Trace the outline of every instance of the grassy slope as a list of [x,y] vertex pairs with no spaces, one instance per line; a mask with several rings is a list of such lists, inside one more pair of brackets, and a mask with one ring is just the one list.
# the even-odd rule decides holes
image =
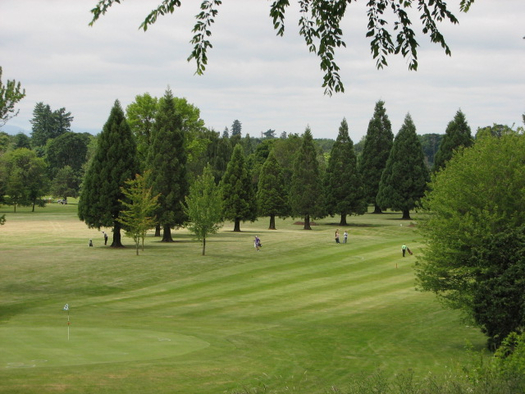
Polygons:
[[[381,369],[391,374],[412,369],[418,374],[441,373],[466,357],[463,349],[466,339],[481,349],[485,341],[478,331],[460,324],[456,314],[442,309],[431,295],[415,292],[412,266],[416,256],[401,258],[400,245],[406,242],[416,254],[422,243],[414,228],[399,220],[400,214],[371,215],[350,218],[348,245],[333,243],[334,219],[320,220],[313,231],[304,231],[291,220],[277,222],[278,231],[267,231],[267,219],[241,225],[243,233],[233,233],[231,223],[207,242],[207,256],[200,256],[201,248],[184,230],[174,231],[175,244],[163,244],[150,235],[144,252],[137,258],[132,247],[120,250],[104,247],[101,233],[88,228],[76,218],[75,206],[51,206],[34,213],[21,209],[16,215],[7,210],[7,224],[0,229],[0,392],[41,393],[51,392],[172,393],[225,393],[263,385],[276,392],[321,393],[333,386],[343,387],[349,377]],[[71,305],[70,341],[67,337],[67,313],[61,310],[66,302]],[[262,252],[255,252],[251,242],[256,233],[263,240]],[[86,247],[90,238],[96,243],[94,248]]]

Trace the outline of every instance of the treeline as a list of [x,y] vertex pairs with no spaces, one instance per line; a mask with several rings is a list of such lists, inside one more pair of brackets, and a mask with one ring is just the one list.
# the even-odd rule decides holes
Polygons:
[[[275,217],[302,217],[307,230],[311,219],[341,215],[341,225],[345,224],[347,215],[362,214],[371,203],[376,213],[388,208],[402,211],[405,219],[410,219],[409,212],[423,195],[431,168],[438,167],[459,145],[468,145],[472,139],[469,126],[460,110],[443,135],[417,135],[415,126],[409,114],[395,138],[383,102],[377,102],[365,136],[356,146],[350,138],[346,119],[342,120],[336,140],[322,139],[314,140],[308,127],[302,135],[282,133],[277,137],[271,128],[258,138],[242,134],[242,123],[237,120],[221,133],[207,128],[198,108],[168,91],[161,99],[146,94],[140,95],[115,119],[115,107],[108,121],[121,123],[107,126],[108,140],[103,139],[104,131],[97,136],[70,131],[73,115],[64,108],[54,110],[42,102],[36,104],[33,114],[31,137],[21,133],[14,136],[0,133],[0,194],[2,203],[12,205],[15,211],[18,205],[42,205],[44,195],[67,201],[67,197],[78,197],[89,183],[86,176],[95,156],[134,159],[125,169],[130,173],[108,188],[116,190],[114,198],[122,198],[119,189],[125,180],[150,169],[162,212],[156,212],[164,230],[163,241],[171,241],[170,229],[183,225],[186,220],[180,206],[191,185],[209,164],[216,184],[233,183],[229,204],[224,207],[225,219],[233,220],[235,231],[240,231],[240,222],[263,216],[270,216],[270,228],[275,228]],[[109,161],[110,168],[100,168],[100,176],[107,178],[118,169],[117,163]],[[100,222],[92,225],[113,227],[118,214],[116,210],[110,215],[114,223]],[[94,186],[101,195],[105,180]],[[119,146],[128,137],[130,143],[124,147]]]

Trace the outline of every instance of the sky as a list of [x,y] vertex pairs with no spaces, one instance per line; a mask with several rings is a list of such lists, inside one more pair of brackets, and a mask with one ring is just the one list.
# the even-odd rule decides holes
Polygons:
[[341,48],[335,53],[346,92],[327,96],[322,87],[323,76],[316,56],[309,52],[298,30],[297,0],[286,13],[284,38],[276,36],[269,13],[271,0],[224,0],[213,26],[207,67],[204,76],[195,75],[196,64],[187,61],[192,49],[190,42],[200,0],[187,0],[174,14],[161,17],[147,32],[137,29],[145,17],[161,0],[126,0],[114,6],[90,28],[91,10],[98,0],[0,0],[0,65],[3,69],[2,81],[9,79],[20,81],[27,94],[17,107],[21,112],[2,129],[12,133],[17,127],[30,134],[33,109],[38,101],[50,105],[53,110],[64,108],[74,116],[72,131],[96,133],[101,131],[117,98],[124,108],[145,92],[160,98],[169,86],[175,97],[184,98],[199,109],[206,126],[220,133],[238,119],[242,124],[242,134],[258,137],[268,129],[275,130],[278,137],[282,132],[302,134],[308,126],[315,138],[336,138],[342,120],[347,119],[350,136],[355,143],[365,136],[376,102],[383,99],[395,135],[409,112],[419,134],[437,133],[442,135],[458,110],[462,109],[474,135],[477,128],[495,124],[523,126],[522,115],[525,111],[525,0],[477,0],[468,13],[460,13],[455,0],[448,3],[461,23],[442,22],[439,27],[452,51],[452,56],[447,56],[439,45],[434,44],[423,34],[417,16],[412,19],[419,43],[419,70],[408,71],[408,61],[400,56],[389,56],[387,68],[377,71],[366,36],[366,2],[350,3],[342,25],[346,48]]

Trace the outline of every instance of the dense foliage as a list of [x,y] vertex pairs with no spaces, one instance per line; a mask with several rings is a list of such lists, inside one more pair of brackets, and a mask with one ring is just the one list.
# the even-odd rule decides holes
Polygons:
[[394,136],[392,129],[391,123],[384,107],[385,103],[380,100],[375,105],[373,116],[369,122],[362,153],[359,164],[359,170],[362,176],[365,196],[367,203],[374,205],[374,213],[381,213],[381,208],[376,202],[376,198],[379,188],[382,173],[385,167],[393,144]]
[[464,311],[488,335],[490,347],[499,345],[505,336],[513,331],[522,331],[524,327],[525,283],[523,279],[525,267],[525,215],[523,208],[525,185],[525,135],[513,133],[497,137],[488,136],[477,140],[472,147],[460,150],[450,160],[444,169],[433,176],[428,195],[422,201],[423,207],[432,213],[421,226],[428,243],[423,256],[419,259],[416,272],[420,289],[435,293],[446,305]]
[[98,138],[98,144],[96,152],[86,173],[83,184],[78,207],[79,218],[85,222],[90,228],[113,227],[112,247],[122,247],[121,236],[121,224],[117,220],[123,208],[121,201],[124,197],[121,187],[125,186],[125,182],[135,177],[139,169],[136,157],[136,144],[118,99],[114,105],[101,133]]
[[404,123],[396,136],[384,170],[382,174],[377,199],[377,204],[383,209],[390,208],[403,212],[403,219],[410,219],[410,212],[424,195],[429,177],[429,172],[426,165],[421,145],[416,133],[416,128],[412,120],[411,116],[407,114]]
[[468,124],[465,116],[461,110],[458,110],[454,118],[447,126],[445,134],[442,139],[441,143],[435,156],[434,165],[434,171],[442,169],[446,163],[453,155],[456,150],[462,147],[470,147],[473,143],[470,126]]

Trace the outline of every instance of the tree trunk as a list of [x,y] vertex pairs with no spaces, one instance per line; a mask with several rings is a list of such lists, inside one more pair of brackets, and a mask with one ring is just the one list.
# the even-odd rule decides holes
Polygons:
[[340,224],[338,225],[343,226],[347,226],[347,221],[346,219],[347,215],[346,213],[342,213],[341,215]]
[[33,201],[32,204],[32,212],[35,212],[35,201]]
[[121,236],[121,226],[119,222],[115,221],[114,223],[113,232],[113,238],[112,242],[111,247],[120,248],[124,247],[122,243]]
[[269,229],[272,230],[276,230],[275,221],[275,215],[270,215],[270,220]]
[[237,232],[241,232],[240,225],[240,219],[235,219],[234,226],[234,230],[232,231]]
[[161,235],[161,228],[160,224],[157,224],[155,228],[155,235],[153,236],[157,237],[160,237]]
[[163,237],[161,241],[162,242],[174,242],[174,241],[171,234],[171,229],[170,225],[164,225],[163,228]]
[[136,240],[135,242],[136,246],[135,244],[136,248],[136,255],[139,256],[140,240]]
[[311,230],[310,219],[310,215],[305,215],[304,224],[304,228],[302,229],[307,230]]
[[402,211],[403,213],[402,221],[403,220],[409,220],[411,219],[409,210],[407,209]]
[[206,240],[204,236],[203,240],[203,244],[202,255],[204,256],[205,254]]
[[382,214],[382,212],[381,208],[377,205],[375,205],[374,212],[372,213],[377,214]]

